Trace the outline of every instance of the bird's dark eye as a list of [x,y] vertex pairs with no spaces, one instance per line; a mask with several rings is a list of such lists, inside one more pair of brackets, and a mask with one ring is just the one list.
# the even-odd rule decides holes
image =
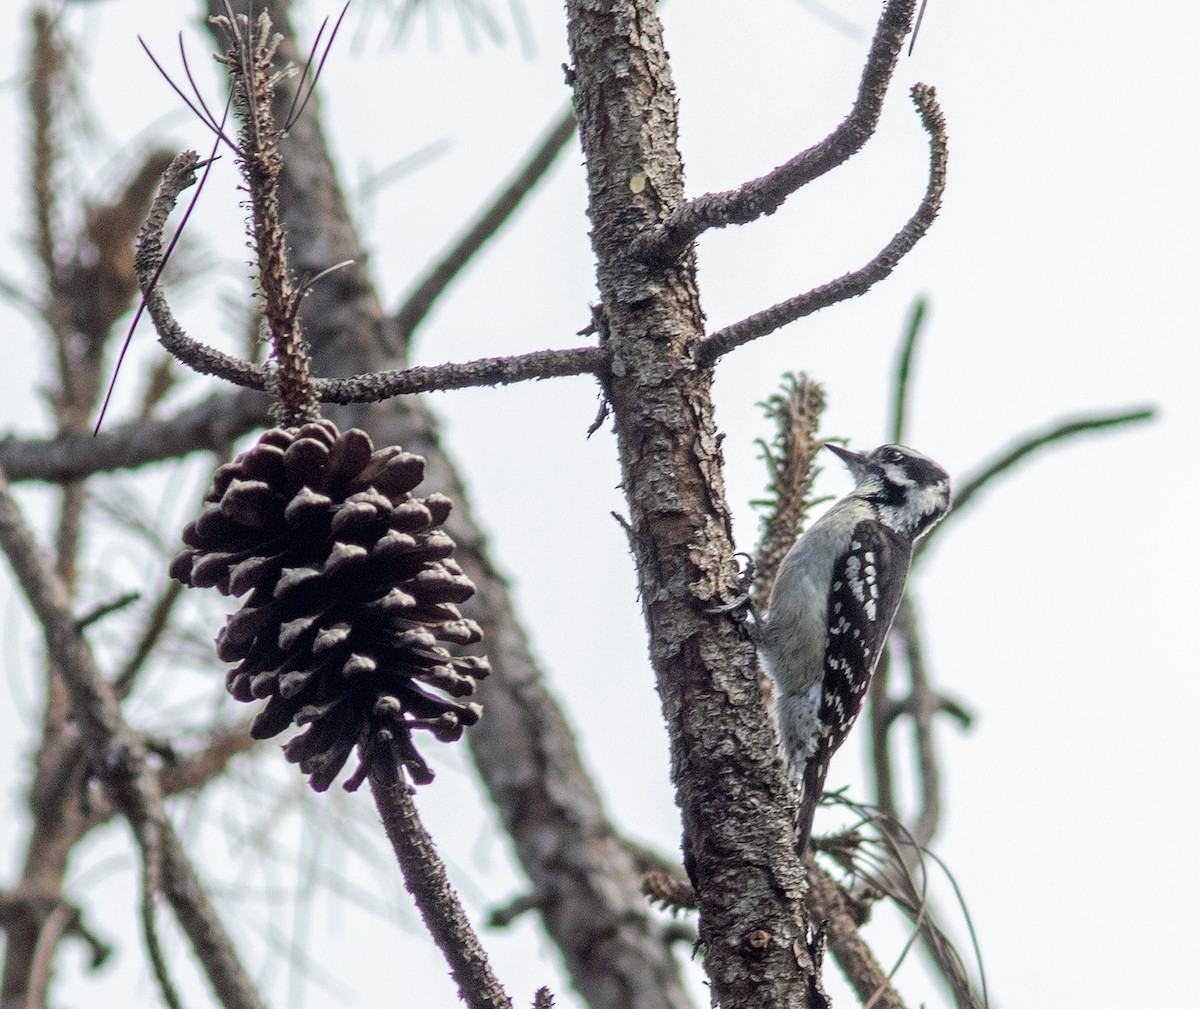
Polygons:
[[905,457],[903,453],[898,448],[889,448],[884,454],[885,461],[889,463],[898,463],[903,461]]

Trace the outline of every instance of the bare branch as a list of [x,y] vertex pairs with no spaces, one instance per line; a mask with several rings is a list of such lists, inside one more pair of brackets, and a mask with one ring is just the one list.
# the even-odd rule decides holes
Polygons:
[[55,126],[55,112],[64,88],[63,78],[70,54],[52,15],[40,7],[32,15],[33,42],[29,69],[27,98],[32,119],[30,162],[35,231],[35,248],[47,290],[52,291],[57,280],[59,244],[55,176],[59,154]]
[[459,987],[460,995],[470,1009],[512,1009],[512,1004],[492,972],[485,953],[449,881],[431,838],[420,821],[407,784],[395,768],[382,761],[372,761],[369,777],[376,804],[409,890],[415,900],[428,930],[441,950]]
[[823,922],[830,950],[847,980],[855,990],[861,1002],[877,1009],[904,1009],[904,1005],[885,972],[858,931],[860,924],[845,893],[810,854],[805,863],[811,887],[807,898],[814,919]]
[[861,149],[876,129],[883,103],[912,20],[916,0],[891,0],[883,11],[875,33],[854,104],[849,115],[828,137],[764,176],[727,192],[707,194],[692,200],[670,213],[663,223],[645,233],[636,244],[637,253],[645,258],[674,259],[702,232],[735,224],[744,224],[774,212],[796,190],[842,164]]
[[[376,402],[397,395],[433,390],[504,384],[532,379],[600,372],[605,367],[606,354],[598,348],[585,347],[479,360],[472,362],[364,374],[348,378],[306,380],[307,385],[322,403]],[[175,160],[164,176],[163,184],[139,241],[137,264],[146,307],[154,322],[161,343],[185,365],[203,374],[214,374],[234,384],[261,392],[275,388],[271,372],[191,339],[176,322],[157,283],[162,264],[161,239],[166,220],[180,192],[196,182],[197,154],[187,151]]]
[[111,683],[118,699],[124,699],[131,691],[137,676],[152,653],[168,626],[175,604],[181,596],[184,585],[171,578],[153,606],[129,658]]
[[155,916],[155,895],[158,889],[156,880],[150,878],[151,874],[149,870],[150,860],[145,858],[144,863],[147,867],[143,874],[143,889],[140,912],[140,920],[145,948],[164,1003],[168,1009],[184,1009],[170,973],[159,941]]
[[198,752],[163,768],[159,773],[163,795],[172,795],[196,791],[222,774],[233,758],[260,747],[262,742],[250,736],[248,721],[216,732]]
[[152,881],[161,881],[161,886],[220,998],[229,1009],[260,1009],[262,1003],[194,873],[168,819],[156,776],[149,765],[145,744],[125,723],[116,697],[95,664],[90,649],[69,606],[69,595],[33,538],[9,490],[7,479],[0,471],[0,547],[7,554],[16,578],[43,628],[47,651],[66,684],[90,765],[103,783],[110,799],[130,823]]
[[197,451],[223,451],[238,437],[269,422],[268,401],[263,395],[245,389],[215,395],[168,418],[137,420],[95,435],[76,433],[60,435],[49,439],[9,437],[0,441],[0,463],[13,483],[31,480],[53,483],[67,483],[96,473],[135,468],[167,459],[180,458]]
[[901,230],[867,265],[840,278],[753,315],[713,334],[703,341],[698,350],[697,359],[701,365],[709,365],[732,349],[833,304],[861,295],[890,274],[930,227],[940,207],[946,179],[947,145],[944,119],[932,87],[919,84],[912,89],[912,97],[920,113],[923,125],[930,135],[930,174],[926,192],[917,210]]
[[471,259],[514,213],[523,200],[542,178],[575,133],[574,111],[568,106],[556,119],[506,187],[482,213],[468,230],[416,286],[394,316],[400,339],[407,340],[427,315],[436,300],[449,286]]
[[922,332],[923,323],[927,307],[926,298],[918,298],[912,309],[897,363],[895,377],[893,384],[894,396],[890,442],[894,444],[903,444],[905,429],[908,386],[911,374],[911,367],[917,341]]
[[162,238],[167,220],[180,194],[197,182],[196,171],[201,162],[195,151],[185,151],[175,158],[164,174],[162,185],[140,234],[135,263],[146,309],[153,321],[160,341],[166,349],[182,362],[198,373],[216,375],[238,385],[263,391],[268,387],[268,374],[265,369],[224,353],[190,338],[175,320],[158,283],[163,265]]
[[673,910],[696,910],[698,906],[698,895],[690,882],[674,872],[656,870],[647,873],[643,879],[642,890],[646,897],[664,907]]
[[[910,716],[914,732],[919,804],[914,816],[905,818],[913,846],[901,848],[901,855],[916,857],[919,849],[929,844],[937,830],[940,814],[940,771],[933,739],[933,719],[940,711],[950,714],[964,729],[970,726],[971,716],[962,706],[937,692],[931,683],[925,666],[917,617],[910,591],[902,600],[892,627],[891,646],[872,679],[870,696],[871,744],[876,790],[876,804],[884,814],[899,819],[894,792],[889,744],[892,730],[902,715]],[[908,692],[901,698],[889,696],[889,682],[895,667],[894,657],[898,643],[909,678]]]
[[216,58],[227,67],[231,80],[234,107],[241,121],[237,159],[250,196],[250,233],[254,241],[256,274],[261,313],[270,337],[276,371],[273,392],[279,396],[279,418],[285,426],[297,426],[320,416],[310,383],[310,362],[298,312],[305,291],[296,285],[289,263],[279,207],[279,180],[283,164],[280,146],[281,135],[271,108],[277,86],[298,72],[290,61],[275,69],[275,55],[282,38],[272,31],[271,15],[264,9],[256,15],[230,15],[213,18],[213,28],[225,36],[226,52]]
[[581,347],[568,349],[537,351],[519,355],[481,359],[469,362],[415,367],[365,374],[343,379],[317,379],[312,383],[320,402],[341,404],[378,402],[396,396],[418,392],[510,384],[522,381],[587,374],[603,374],[607,369],[608,355],[602,348]]
[[[1011,448],[980,468],[977,472],[963,479],[957,488],[952,506],[946,518],[957,516],[996,478],[1004,474],[1033,453],[1057,442],[1083,434],[1123,425],[1153,420],[1156,415],[1154,408],[1144,407],[1123,412],[1080,417],[1055,424],[1042,431],[1024,436]],[[920,543],[914,555],[914,561],[925,553],[930,540],[934,538],[932,533]],[[945,518],[932,532],[936,534],[946,527]]]
[[45,1009],[49,1004],[47,996],[52,970],[53,955],[61,939],[67,932],[73,919],[77,917],[75,909],[63,902],[58,902],[42,923],[32,957],[29,983],[25,1003],[26,1009]]
[[[58,895],[39,894],[22,885],[18,890],[0,890],[0,931],[11,933],[15,923],[25,918],[34,917],[43,921],[60,906],[64,903]],[[112,954],[112,947],[100,939],[85,925],[80,908],[66,905],[70,912],[64,934],[79,938],[89,946],[91,953],[91,968],[98,968]]]

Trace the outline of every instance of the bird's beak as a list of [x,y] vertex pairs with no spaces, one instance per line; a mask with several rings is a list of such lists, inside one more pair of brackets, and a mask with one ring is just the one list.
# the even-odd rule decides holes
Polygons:
[[850,470],[856,481],[864,475],[867,467],[866,463],[867,459],[866,455],[848,449],[832,443],[826,443],[825,447],[839,457]]

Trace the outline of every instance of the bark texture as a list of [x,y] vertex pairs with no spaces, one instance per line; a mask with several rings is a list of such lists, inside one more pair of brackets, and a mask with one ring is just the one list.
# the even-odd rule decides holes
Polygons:
[[804,877],[796,852],[789,797],[764,711],[754,650],[735,621],[705,611],[733,593],[736,571],[711,399],[711,373],[694,362],[704,328],[690,250],[672,262],[645,262],[634,253],[636,239],[681,204],[682,166],[677,146],[676,102],[655,4],[650,0],[569,0],[567,7],[575,86],[575,106],[588,170],[589,208],[603,310],[603,339],[613,361],[609,387],[652,660],[672,743],[674,781],[683,818],[685,854],[699,896],[701,944],[716,1004],[742,1009],[822,1006],[816,951],[803,909]]

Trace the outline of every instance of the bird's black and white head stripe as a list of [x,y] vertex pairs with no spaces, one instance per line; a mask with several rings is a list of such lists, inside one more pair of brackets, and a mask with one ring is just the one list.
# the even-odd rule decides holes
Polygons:
[[931,459],[912,449],[898,445],[882,445],[866,456],[828,443],[828,448],[844,461],[856,479],[856,488],[852,495],[874,506],[879,520],[894,530],[915,540],[929,530],[948,510],[950,499],[950,478],[944,469]]

